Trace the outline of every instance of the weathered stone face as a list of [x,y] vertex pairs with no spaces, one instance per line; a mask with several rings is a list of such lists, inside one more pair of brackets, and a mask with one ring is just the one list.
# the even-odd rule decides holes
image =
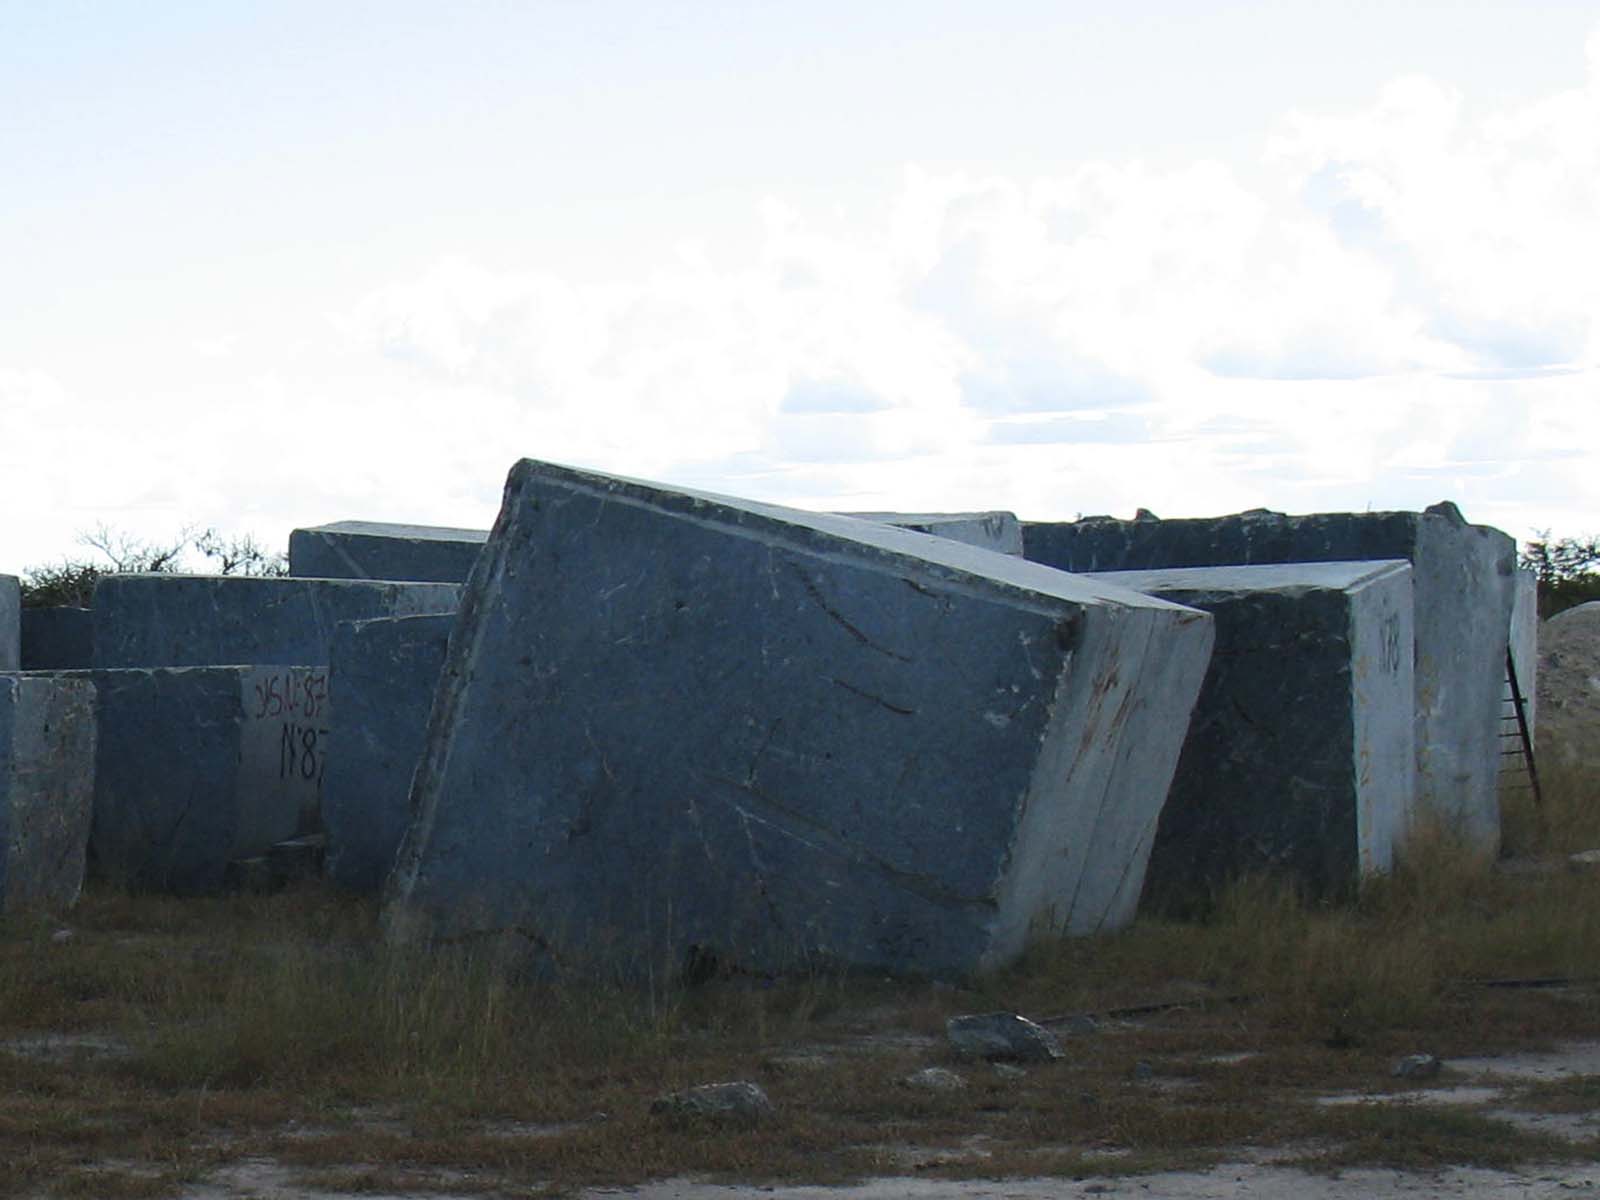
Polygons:
[[453,582],[465,582],[488,536],[488,531],[359,521],[345,521],[291,532],[289,546],[290,574],[295,577]]
[[0,575],[0,672],[13,672],[19,670],[21,657],[20,618],[21,609],[19,580],[14,576]]
[[339,753],[329,760],[323,790],[323,818],[328,838],[327,873],[336,884],[353,891],[377,893],[392,868],[409,820],[409,787],[425,741],[428,719],[455,619],[450,616],[417,616],[341,624],[334,638],[329,689],[339,698]]
[[1570,770],[1591,770],[1600,764],[1600,601],[1594,601],[1559,612],[1539,626],[1539,725],[1538,750],[1540,764]]
[[1199,566],[1404,559],[1412,564],[1415,607],[1415,745],[1418,803],[1439,815],[1484,849],[1499,844],[1498,733],[1515,565],[1515,544],[1509,536],[1492,528],[1467,524],[1453,505],[1445,502],[1424,512],[1354,513],[1293,516],[1259,510],[1217,518],[1164,520],[1148,516],[1128,522],[1101,516],[1068,523],[1023,523],[1027,558],[1076,573]]
[[1147,875],[1145,898],[1154,908],[1178,910],[1206,904],[1220,884],[1250,872],[1270,872],[1289,877],[1315,897],[1345,894],[1365,875],[1387,871],[1412,820],[1414,803],[1412,598],[1409,565],[1399,561],[1241,566],[1099,573],[1093,577],[1210,612],[1216,620],[1216,646],[1160,824]]
[[229,860],[265,853],[269,846],[312,828],[319,820],[321,784],[332,735],[327,670],[320,667],[217,667],[205,668],[96,670],[80,674],[95,686],[98,730],[92,847],[96,869],[118,883],[150,890],[197,893],[220,890]]
[[467,589],[412,791],[413,818],[385,906],[392,937],[517,929],[557,959],[626,970],[676,970],[692,947],[753,968],[781,968],[815,957],[902,970],[969,970],[1007,962],[1034,932],[1099,930],[1129,920],[1137,904],[1145,858],[1211,644],[1206,615],[978,549],[849,518],[804,513],[525,461],[512,470],[500,519]]
[[97,584],[93,605],[96,667],[123,668],[292,663],[327,665],[335,626],[341,621],[394,616],[453,612],[459,603],[460,585],[446,583],[147,574],[107,576]]
[[1002,510],[976,513],[916,513],[866,512],[841,514],[861,519],[873,521],[940,537],[1004,554],[1019,556],[1023,554],[1021,524],[1013,513]]
[[66,909],[76,902],[83,884],[93,791],[95,754],[94,689],[88,681],[13,674],[0,676],[0,913],[29,908]]

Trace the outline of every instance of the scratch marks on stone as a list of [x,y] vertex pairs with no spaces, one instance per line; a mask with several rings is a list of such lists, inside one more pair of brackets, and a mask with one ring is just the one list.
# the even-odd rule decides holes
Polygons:
[[916,710],[898,705],[875,694],[834,676],[831,681],[836,685],[853,694],[874,703],[896,714],[906,716],[916,716]]
[[746,774],[745,786],[750,787],[755,784],[759,761],[769,747],[782,723],[782,719],[778,718],[773,721],[752,757],[749,767]]
[[861,644],[899,662],[909,663],[912,659],[877,643],[829,604],[813,580],[798,566],[791,562],[787,564],[799,580],[810,598],[832,619]]
[[[758,826],[798,843],[811,852],[866,867],[877,873],[886,884],[922,901],[942,906],[993,909],[997,907],[995,897],[962,893],[932,874],[907,870],[883,859],[821,824],[808,814],[795,810],[759,789],[722,776],[712,776],[715,781],[734,788],[746,799],[743,803],[720,797],[738,816],[749,844],[752,862],[759,874],[765,875],[765,868],[760,859],[752,826]],[[757,805],[766,812],[754,811]]]

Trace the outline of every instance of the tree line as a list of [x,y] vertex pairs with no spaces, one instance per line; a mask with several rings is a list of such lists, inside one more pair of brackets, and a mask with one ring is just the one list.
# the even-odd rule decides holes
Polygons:
[[234,536],[221,534],[213,528],[186,528],[166,541],[152,542],[100,526],[78,536],[78,543],[92,554],[63,560],[56,564],[26,568],[20,579],[23,607],[89,606],[96,582],[105,575],[127,573],[191,573],[256,576],[282,576],[288,573],[287,555],[265,549],[250,535]]
[[1518,561],[1523,568],[1534,572],[1538,581],[1539,617],[1546,619],[1558,612],[1591,601],[1600,600],[1600,537],[1550,539],[1548,532],[1541,532],[1536,538],[1525,543]]

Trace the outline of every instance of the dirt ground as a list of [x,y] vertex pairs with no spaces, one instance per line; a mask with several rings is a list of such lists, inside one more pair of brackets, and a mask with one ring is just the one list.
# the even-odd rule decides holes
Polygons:
[[[1210,1169],[1076,1178],[947,1179],[919,1177],[911,1154],[912,1173],[838,1186],[739,1185],[683,1179],[660,1180],[635,1187],[566,1190],[553,1178],[547,1192],[597,1200],[603,1197],[636,1197],[640,1200],[733,1200],[747,1196],[792,1200],[1021,1200],[1090,1197],[1161,1197],[1176,1200],[1291,1196],[1298,1200],[1351,1200],[1390,1197],[1566,1198],[1578,1192],[1600,1196],[1600,1162],[1533,1165],[1510,1171],[1463,1167],[1421,1172],[1354,1167],[1334,1173],[1312,1173],[1277,1162],[1295,1148],[1264,1150],[1241,1147],[1224,1162]],[[1330,1092],[1319,1099],[1326,1105],[1391,1104],[1457,1106],[1579,1143],[1600,1137],[1600,1108],[1544,1113],[1518,1108],[1514,1096],[1529,1084],[1584,1083],[1600,1076],[1600,1041],[1566,1043],[1551,1050],[1449,1060],[1436,1086],[1398,1093]],[[398,1192],[326,1190],[303,1184],[294,1168],[267,1158],[250,1158],[217,1168],[181,1192],[187,1200],[465,1200],[486,1195],[524,1195],[524,1190],[500,1191],[490,1173],[461,1173],[459,1189]],[[353,1174],[370,1164],[351,1164]]]

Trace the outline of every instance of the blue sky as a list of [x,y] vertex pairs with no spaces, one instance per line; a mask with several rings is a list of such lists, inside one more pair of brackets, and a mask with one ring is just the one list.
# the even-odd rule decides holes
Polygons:
[[156,538],[189,523],[250,532],[281,546],[291,526],[354,518],[487,526],[509,463],[524,454],[818,508],[1013,509],[1026,516],[1418,507],[1445,497],[1513,534],[1600,532],[1600,372],[1600,14],[1591,3],[886,3],[863,5],[0,3],[0,572],[59,557],[97,522]]

